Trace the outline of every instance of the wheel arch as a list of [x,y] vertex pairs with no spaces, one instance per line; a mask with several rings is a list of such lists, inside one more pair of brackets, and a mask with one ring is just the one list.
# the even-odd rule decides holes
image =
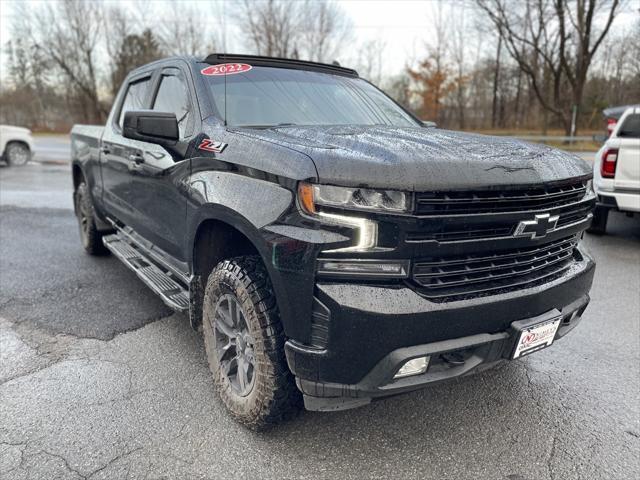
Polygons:
[[193,275],[193,279],[190,286],[192,301],[190,312],[191,323],[194,328],[200,328],[202,316],[201,303],[208,276],[218,263],[226,259],[244,255],[257,255],[263,263],[269,275],[285,330],[290,317],[286,291],[280,274],[271,261],[271,247],[258,228],[253,225],[250,221],[224,206],[218,205],[208,205],[201,208],[192,224],[192,237],[189,243],[191,247],[189,261]]
[[252,255],[259,254],[258,249],[246,234],[240,229],[226,221],[214,217],[210,217],[201,221],[198,225],[193,239],[191,256],[192,260],[192,269],[194,274],[208,275],[219,262],[225,259],[243,255]]
[[32,150],[31,146],[27,141],[20,139],[12,139],[8,141],[7,141],[4,147],[4,150],[3,155],[4,155],[8,146],[12,144],[21,144],[25,146],[28,150],[30,153]]

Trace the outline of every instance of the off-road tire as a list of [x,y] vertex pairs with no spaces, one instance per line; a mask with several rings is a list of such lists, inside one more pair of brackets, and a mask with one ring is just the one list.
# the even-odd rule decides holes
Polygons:
[[602,235],[606,233],[606,229],[609,212],[609,208],[598,206],[594,210],[592,223],[587,232],[598,235]]
[[[276,300],[268,274],[259,256],[244,256],[223,261],[217,265],[209,276],[205,290],[203,302],[203,333],[209,366],[214,378],[216,391],[232,417],[242,424],[254,430],[262,430],[292,416],[300,409],[302,398],[287,364],[284,351],[285,338],[279,315]],[[224,372],[218,359],[214,323],[217,305],[222,296],[233,296],[240,307],[253,342],[253,387],[246,396],[239,395],[233,388],[228,376]]]
[[23,166],[29,161],[31,157],[31,153],[29,148],[26,144],[19,142],[11,142],[6,145],[4,155],[7,162],[10,166]]
[[95,214],[92,200],[89,194],[88,188],[86,183],[83,180],[78,186],[75,193],[75,210],[78,221],[82,246],[87,253],[91,255],[106,255],[108,252],[102,241],[103,236],[98,230],[95,223]]

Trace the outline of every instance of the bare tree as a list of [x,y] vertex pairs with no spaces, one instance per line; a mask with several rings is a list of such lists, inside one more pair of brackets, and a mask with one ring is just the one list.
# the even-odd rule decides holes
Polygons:
[[449,43],[450,56],[453,62],[454,80],[455,87],[454,98],[456,109],[459,129],[465,129],[466,125],[466,114],[468,99],[468,90],[469,76],[466,70],[467,66],[466,53],[469,51],[468,44],[470,32],[465,17],[466,12],[465,5],[455,7],[457,15],[452,15],[450,9],[451,21],[450,31],[451,33],[451,39]]
[[498,110],[498,98],[500,75],[500,64],[502,49],[502,37],[503,36],[499,35],[497,44],[495,60],[494,65],[493,82],[492,93],[492,104],[491,127],[494,128],[497,126]]
[[[567,134],[571,133],[572,119],[572,109],[580,109],[588,71],[594,56],[608,32],[620,6],[620,0],[523,0],[519,3],[502,0],[476,0],[478,5],[488,16],[498,31],[506,49],[522,71],[527,75],[538,100],[544,109],[552,113],[562,124]],[[544,85],[545,72],[550,77],[551,99],[547,94]],[[534,64],[538,58],[542,66]]]
[[33,14],[33,24],[29,30],[30,37],[37,49],[43,53],[62,74],[72,88],[84,97],[88,105],[86,120],[102,121],[107,115],[106,107],[100,103],[98,92],[98,65],[97,50],[101,36],[103,21],[103,13],[102,4],[92,2],[88,0],[62,0],[58,2],[47,3],[42,10]]
[[250,41],[257,54],[278,57],[291,57],[295,58],[299,57],[298,42],[301,31],[301,26],[303,19],[301,10],[296,2],[290,1],[267,0],[261,1],[243,0],[241,7],[241,28],[249,35]]
[[290,58],[302,58],[314,61],[331,62],[335,60],[351,31],[351,24],[337,4],[328,0],[243,0],[239,10],[240,26],[243,31],[248,33],[250,45],[255,53],[261,55]]
[[382,40],[378,38],[363,42],[357,50],[357,57],[354,64],[360,76],[365,78],[375,84],[379,85],[383,82],[384,71],[383,73],[386,43]]
[[300,4],[302,11],[298,16],[301,20],[299,40],[299,49],[306,59],[314,61],[329,63],[336,60],[342,46],[345,42],[350,33],[351,25],[344,13],[337,4],[331,1],[306,0]]
[[[205,20],[212,12],[209,4],[206,10],[199,9],[172,1],[169,15],[164,14],[165,18],[153,29],[151,24],[144,26],[152,31],[157,31],[160,41],[160,47],[170,55],[190,55],[201,57],[213,52],[219,40],[213,36],[215,31]],[[226,20],[221,20],[220,24]]]
[[115,74],[119,67],[117,58],[125,38],[133,33],[134,27],[130,17],[127,13],[117,6],[111,6],[106,11],[104,27],[105,31],[105,46],[109,61],[109,76],[110,83],[109,88],[112,94],[116,94],[120,86],[117,82],[119,75]]

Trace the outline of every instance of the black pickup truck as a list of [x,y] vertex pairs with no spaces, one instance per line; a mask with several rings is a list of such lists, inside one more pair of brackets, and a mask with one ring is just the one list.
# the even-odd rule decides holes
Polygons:
[[74,126],[72,134],[74,200],[84,250],[93,255],[110,250],[171,307],[188,314],[192,327],[202,331],[217,391],[231,414],[244,424],[257,428],[277,422],[302,402],[310,410],[339,410],[363,405],[375,399],[477,371],[503,360],[518,358],[548,346],[575,327],[588,303],[595,264],[579,243],[591,220],[595,201],[589,168],[581,159],[548,147],[515,140],[441,130],[423,123],[349,68],[294,60],[213,53],[205,59],[170,58],[138,68],[126,78],[104,127]]

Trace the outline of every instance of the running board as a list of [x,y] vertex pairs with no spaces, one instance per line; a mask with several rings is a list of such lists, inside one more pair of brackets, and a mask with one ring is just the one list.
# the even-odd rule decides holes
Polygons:
[[189,305],[189,289],[176,281],[176,276],[167,269],[162,268],[159,264],[153,262],[133,243],[124,235],[117,233],[103,237],[103,243],[109,250],[129,268],[152,290],[160,296],[166,305],[180,312],[188,311]]

